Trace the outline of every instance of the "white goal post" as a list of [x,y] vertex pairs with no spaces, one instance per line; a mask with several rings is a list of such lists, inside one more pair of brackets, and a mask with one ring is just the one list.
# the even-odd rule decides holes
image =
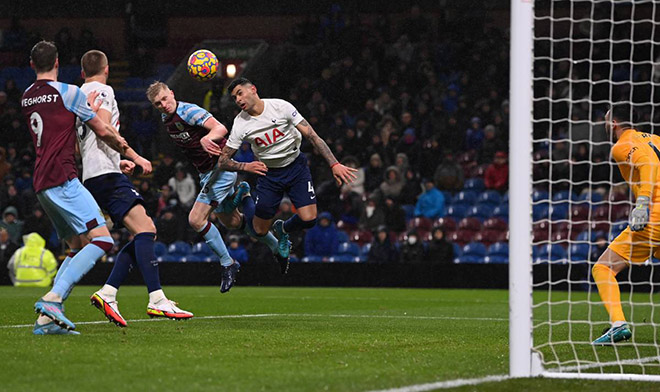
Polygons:
[[[654,268],[660,261],[649,260],[638,269],[650,276],[641,281],[634,265],[619,274],[623,307],[633,331],[632,340],[611,346],[594,346],[590,343],[610,324],[590,271],[595,261],[596,233],[610,241],[626,225],[621,216],[613,212],[627,209],[630,197],[615,199],[612,193],[625,188],[609,155],[610,141],[604,138],[604,113],[612,102],[627,98],[648,114],[641,122],[650,132],[660,121],[660,110],[655,110],[653,97],[660,94],[660,0],[511,0],[510,61],[510,103],[509,134],[510,160],[509,183],[510,195],[509,234],[509,345],[511,377],[533,377],[660,381],[660,303],[654,296]],[[573,170],[572,154],[585,145],[590,163],[599,155],[602,165],[609,168],[609,178],[601,183],[592,181],[596,169],[589,167],[586,181]],[[535,164],[547,169],[546,188],[540,190]],[[555,176],[561,165],[568,167],[566,178]],[[537,104],[549,106],[549,112],[535,112]],[[603,220],[595,222],[596,210],[606,212]],[[561,148],[568,148],[567,157],[554,151],[559,144]],[[544,227],[548,237],[538,239]],[[547,95],[540,96],[543,86],[547,86]],[[621,55],[626,49],[629,45],[630,56]],[[648,90],[650,97],[645,102],[643,96]],[[582,214],[579,221],[573,214]]]

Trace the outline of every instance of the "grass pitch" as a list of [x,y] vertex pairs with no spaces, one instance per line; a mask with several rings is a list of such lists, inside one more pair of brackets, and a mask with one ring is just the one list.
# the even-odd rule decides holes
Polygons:
[[[184,322],[166,320],[152,321],[146,316],[147,295],[144,287],[123,287],[118,295],[120,310],[130,325],[123,330],[106,321],[96,308],[89,305],[89,297],[97,287],[76,287],[66,304],[67,316],[78,325],[81,336],[33,336],[30,329],[36,318],[31,308],[44,289],[0,287],[0,309],[4,317],[0,321],[0,354],[3,364],[0,368],[0,390],[31,391],[39,389],[77,391],[133,390],[148,391],[320,391],[362,391],[383,389],[448,380],[506,374],[508,370],[508,303],[506,291],[468,290],[282,288],[234,287],[230,293],[221,295],[217,287],[165,287],[168,297],[179,302],[181,307],[195,313],[195,319]],[[623,391],[660,389],[660,385],[645,383],[567,380],[527,379],[484,384],[455,389],[463,391],[535,390],[540,391],[575,390]]]

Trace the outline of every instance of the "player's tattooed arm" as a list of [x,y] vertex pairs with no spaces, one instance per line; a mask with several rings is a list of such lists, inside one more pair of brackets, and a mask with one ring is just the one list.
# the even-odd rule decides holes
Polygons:
[[296,127],[312,144],[315,148],[325,159],[328,163],[332,171],[334,177],[338,185],[348,184],[354,181],[357,177],[356,175],[357,169],[340,164],[324,140],[319,137],[318,135],[307,121],[303,119]]
[[244,171],[264,176],[268,169],[263,162],[255,161],[247,163],[242,162],[238,162],[232,159],[237,150],[225,145],[220,153],[217,166],[219,170],[230,171]]
[[328,163],[331,166],[338,162],[336,158],[325,141],[321,138],[317,134],[309,123],[304,119],[295,127],[310,141],[310,142],[319,153]]

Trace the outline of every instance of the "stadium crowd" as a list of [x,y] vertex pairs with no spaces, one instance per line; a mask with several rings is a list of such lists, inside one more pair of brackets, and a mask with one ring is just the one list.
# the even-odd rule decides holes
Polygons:
[[[458,248],[474,239],[489,244],[506,240],[506,223],[508,175],[508,50],[504,31],[491,27],[460,29],[461,39],[456,41],[452,22],[441,15],[432,19],[415,5],[398,25],[392,26],[386,16],[361,17],[334,6],[324,16],[310,17],[294,27],[287,42],[280,44],[285,52],[279,67],[288,71],[276,74],[274,95],[290,101],[320,134],[343,163],[358,169],[358,181],[338,188],[324,160],[305,142],[301,149],[308,155],[321,213],[316,227],[293,239],[293,255],[323,262],[336,254],[361,255],[369,262],[451,263]],[[0,263],[9,258],[5,249],[22,245],[22,234],[38,232],[57,255],[63,251],[32,190],[34,151],[26,124],[20,116],[19,103],[22,93],[12,78],[6,78],[0,96],[0,202],[2,217],[0,224]],[[154,160],[154,175],[136,179],[148,213],[155,219],[159,242],[199,242],[199,234],[188,228],[185,219],[199,189],[190,167],[156,136],[162,127],[155,113],[147,106],[138,109],[120,106],[122,132],[139,153]],[[85,31],[77,39],[65,28],[55,37],[42,37],[57,42],[61,62],[75,64],[83,51],[96,47],[93,31]],[[269,250],[262,244],[220,228],[234,258],[242,262],[270,261]],[[27,53],[39,33],[23,31],[18,23],[3,35],[2,50]],[[220,93],[214,93],[208,108],[217,118],[232,120],[239,108],[224,105]],[[125,230],[112,229],[116,252],[128,239]],[[277,217],[285,219],[293,213],[294,207],[285,199]],[[234,157],[241,162],[254,159],[247,144]],[[132,75],[143,75],[151,66],[143,61],[130,68]]]

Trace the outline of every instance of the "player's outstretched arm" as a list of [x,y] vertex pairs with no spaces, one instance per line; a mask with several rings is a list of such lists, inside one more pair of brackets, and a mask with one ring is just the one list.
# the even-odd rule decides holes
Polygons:
[[319,137],[312,127],[304,118],[296,127],[300,131],[302,135],[308,139],[321,156],[323,156],[330,166],[335,179],[339,185],[353,182],[357,177],[354,173],[358,171],[356,169],[345,166],[338,162],[336,158],[325,141]]
[[129,147],[125,139],[119,135],[118,131],[111,125],[102,120],[97,116],[96,116],[86,122],[86,123],[94,133],[113,149],[123,155]]
[[215,119],[214,117],[210,117],[204,122],[203,127],[209,131],[207,135],[206,135],[200,139],[200,143],[203,149],[207,152],[212,155],[221,155],[221,148],[216,142],[225,137],[228,133],[226,127]]
[[220,153],[217,166],[220,170],[229,171],[243,171],[260,175],[265,175],[268,170],[267,166],[263,162],[257,161],[246,163],[242,162],[238,162],[232,159],[237,150],[226,146],[225,145]]

